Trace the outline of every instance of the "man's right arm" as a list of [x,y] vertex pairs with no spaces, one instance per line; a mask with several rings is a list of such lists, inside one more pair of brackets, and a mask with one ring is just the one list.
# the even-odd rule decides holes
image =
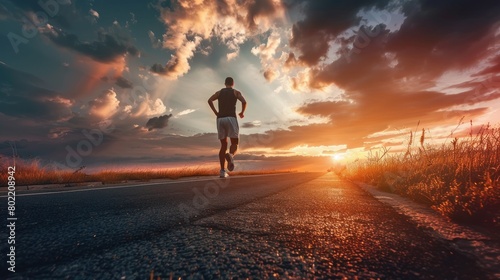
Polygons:
[[216,93],[211,96],[208,100],[208,103],[210,107],[216,116],[218,116],[218,113],[213,103],[213,101],[217,100],[219,96],[219,91],[216,92]]

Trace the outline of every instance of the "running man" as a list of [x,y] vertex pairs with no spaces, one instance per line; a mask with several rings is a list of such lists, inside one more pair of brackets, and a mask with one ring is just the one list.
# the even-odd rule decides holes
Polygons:
[[[208,104],[217,117],[217,127],[218,135],[221,145],[219,154],[220,166],[220,178],[225,178],[229,176],[224,168],[226,159],[228,163],[227,168],[230,171],[234,170],[234,162],[233,157],[237,151],[239,140],[239,128],[236,116],[236,104],[238,99],[241,102],[242,106],[241,112],[239,114],[240,118],[244,118],[244,114],[247,104],[240,91],[233,89],[234,81],[230,76],[225,79],[225,87],[211,96],[208,100]],[[231,142],[229,153],[227,153],[227,145],[228,147],[227,137],[229,137]],[[218,100],[218,111],[216,110],[213,101]]]

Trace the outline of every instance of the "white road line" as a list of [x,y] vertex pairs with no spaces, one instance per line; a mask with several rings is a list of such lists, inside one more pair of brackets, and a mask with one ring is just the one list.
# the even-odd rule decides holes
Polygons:
[[[57,194],[77,192],[94,191],[111,189],[126,188],[145,186],[161,185],[178,184],[183,183],[198,182],[219,180],[221,178],[213,177],[210,179],[186,180],[178,181],[162,182],[141,184],[118,186],[100,187],[83,189],[69,190],[54,191],[48,192],[28,193],[16,194],[16,197],[25,196],[48,195],[53,195]],[[299,174],[297,173],[280,173],[276,174],[251,175],[236,176],[232,178],[234,179],[251,177],[274,176],[288,174]],[[3,194],[0,198],[5,198],[8,196]],[[231,179],[230,177],[224,180]]]

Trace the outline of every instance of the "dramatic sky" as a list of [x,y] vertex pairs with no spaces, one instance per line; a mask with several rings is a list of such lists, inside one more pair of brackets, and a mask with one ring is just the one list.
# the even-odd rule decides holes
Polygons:
[[[168,1],[0,0],[0,153],[9,158],[14,146],[21,158],[55,162],[70,168],[137,164],[216,163],[219,144],[216,136],[215,117],[207,104],[208,97],[223,87],[224,77],[231,76],[249,103],[245,119],[239,119],[242,134],[240,161],[254,167],[260,162],[273,163],[278,169],[282,163],[292,164],[322,156],[353,159],[385,147],[395,152],[407,146],[410,131],[425,129],[428,143],[441,143],[470,129],[468,123],[472,120],[474,127],[489,123],[496,125],[500,119],[500,1],[428,0],[400,1],[378,0],[341,1],[329,0],[175,0]],[[465,124],[456,128],[462,119]]]

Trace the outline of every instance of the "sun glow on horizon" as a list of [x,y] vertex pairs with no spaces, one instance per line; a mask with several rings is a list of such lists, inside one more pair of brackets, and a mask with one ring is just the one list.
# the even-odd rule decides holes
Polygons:
[[337,153],[331,156],[332,161],[336,162],[340,161],[344,159],[345,155],[340,153]]

